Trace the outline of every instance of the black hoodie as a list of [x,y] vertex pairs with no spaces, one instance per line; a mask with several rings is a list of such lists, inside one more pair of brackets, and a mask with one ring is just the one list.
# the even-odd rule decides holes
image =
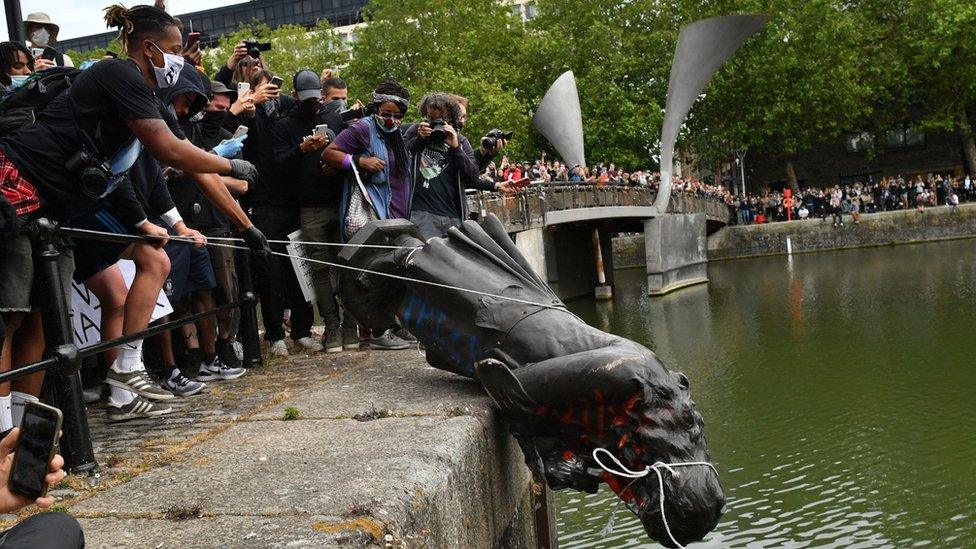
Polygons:
[[322,171],[321,149],[304,153],[300,150],[300,145],[305,137],[312,135],[317,125],[328,124],[334,135],[342,122],[336,117],[317,112],[312,114],[302,109],[300,104],[275,124],[273,131],[273,147],[276,166],[282,187],[286,187],[296,196],[299,206],[306,207],[338,206],[342,185],[341,175],[326,176]]

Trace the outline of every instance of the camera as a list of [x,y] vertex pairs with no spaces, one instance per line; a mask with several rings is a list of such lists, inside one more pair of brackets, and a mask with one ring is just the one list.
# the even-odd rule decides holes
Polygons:
[[504,131],[496,128],[493,129],[484,136],[481,141],[481,147],[487,150],[492,150],[497,146],[497,142],[499,139],[506,140],[510,140],[515,133],[511,131]]
[[261,52],[266,51],[270,51],[271,47],[271,43],[262,43],[252,39],[253,40],[245,40],[244,45],[247,50],[249,56],[255,59],[259,58]]
[[430,121],[431,132],[429,137],[429,141],[437,143],[441,143],[445,141],[447,137],[447,133],[445,129],[445,121],[441,117]]
[[75,175],[80,190],[83,196],[93,200],[101,198],[109,192],[109,183],[112,178],[112,174],[107,162],[100,160],[83,147],[66,161],[65,166],[67,170]]

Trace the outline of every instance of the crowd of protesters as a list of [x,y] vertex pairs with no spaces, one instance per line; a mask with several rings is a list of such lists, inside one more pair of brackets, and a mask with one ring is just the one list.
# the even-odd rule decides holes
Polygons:
[[767,191],[761,194],[748,194],[744,196],[727,196],[724,201],[729,205],[733,222],[739,224],[747,224],[780,221],[801,221],[810,219],[831,220],[835,226],[843,226],[844,216],[849,214],[853,223],[858,223],[861,215],[885,211],[912,210],[923,212],[926,207],[941,206],[957,206],[961,203],[976,200],[976,186],[969,175],[960,177],[952,174],[930,174],[924,177],[920,174],[907,179],[900,175],[882,178],[879,182],[855,183],[830,187],[805,187],[797,194],[785,191]]

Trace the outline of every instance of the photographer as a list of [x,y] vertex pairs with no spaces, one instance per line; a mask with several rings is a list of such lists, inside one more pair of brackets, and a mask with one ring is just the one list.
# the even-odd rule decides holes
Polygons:
[[474,161],[474,154],[467,139],[454,128],[461,115],[461,109],[453,97],[445,93],[433,93],[424,97],[420,105],[420,111],[426,120],[408,129],[404,137],[408,148],[414,155],[412,170],[412,194],[410,220],[415,223],[424,239],[443,235],[449,228],[460,226],[462,220],[467,218],[468,208],[464,190],[470,188],[483,190],[508,192],[515,187],[511,182],[496,183],[482,181],[479,177],[481,171]]
[[[482,139],[474,153],[475,162],[480,170],[483,171],[487,168],[489,164],[498,153],[507,146],[507,139],[490,135],[485,135]],[[460,115],[458,121],[457,130],[462,132],[468,117],[468,109],[469,103],[468,99],[462,96],[454,94],[452,96],[458,104],[460,109]]]

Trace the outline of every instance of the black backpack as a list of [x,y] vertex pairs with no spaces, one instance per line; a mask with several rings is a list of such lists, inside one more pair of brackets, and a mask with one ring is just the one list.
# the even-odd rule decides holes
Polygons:
[[34,123],[36,119],[36,114],[44,110],[50,102],[70,87],[75,78],[82,73],[82,69],[70,67],[55,67],[31,75],[21,87],[6,92],[0,99],[0,136],[6,135],[18,129]]

